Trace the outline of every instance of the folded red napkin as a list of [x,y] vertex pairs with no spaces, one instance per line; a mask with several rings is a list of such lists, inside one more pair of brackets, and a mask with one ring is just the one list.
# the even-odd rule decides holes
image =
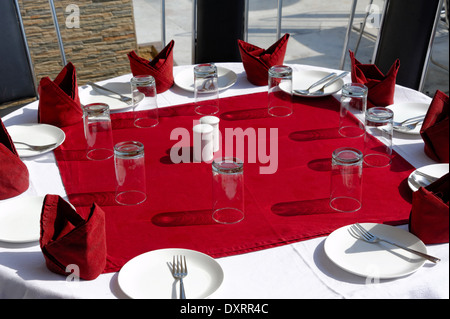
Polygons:
[[29,173],[25,164],[20,160],[15,147],[0,117],[0,200],[10,198],[19,195],[28,189],[29,185]]
[[425,144],[424,150],[427,155],[434,160],[443,163],[449,163],[449,96],[441,91],[437,90],[429,107],[420,132]]
[[127,54],[130,62],[130,66],[133,76],[142,75],[150,75],[154,77],[156,83],[157,93],[161,93],[169,89],[174,84],[173,69],[173,56],[174,40],[172,40],[155,58],[150,61],[146,59],[140,57],[133,51]]
[[449,243],[449,175],[448,173],[436,181],[425,188],[423,187],[419,188],[419,190],[413,193],[413,197],[412,208],[410,216],[409,227],[410,231],[422,240],[426,244]]
[[69,62],[52,82],[48,76],[41,79],[38,90],[39,94],[38,122],[53,125],[60,127],[68,126],[76,123],[82,120],[83,113],[80,102],[78,91],[76,72],[74,65],[70,62]]
[[351,62],[351,74],[352,82],[364,84],[368,89],[368,98],[367,107],[370,108],[376,106],[387,106],[394,103],[394,98],[396,78],[400,64],[399,58],[396,60],[385,76],[375,64],[362,64],[355,58],[353,52],[349,51]]
[[238,44],[244,68],[246,72],[248,80],[253,84],[259,86],[268,85],[268,71],[272,66],[283,64],[288,41],[290,34],[286,34],[266,50],[238,39]]
[[87,280],[95,279],[104,270],[106,263],[105,215],[103,210],[94,203],[91,207],[87,217],[82,216],[67,202],[57,195],[47,195],[44,200],[41,216],[40,246],[45,258],[47,268],[53,272],[68,276],[71,272],[67,270],[69,265],[75,265],[79,270],[79,274],[80,278]]

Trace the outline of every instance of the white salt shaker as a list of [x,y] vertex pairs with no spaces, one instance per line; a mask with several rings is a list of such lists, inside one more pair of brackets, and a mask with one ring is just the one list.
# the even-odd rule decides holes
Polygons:
[[208,124],[198,124],[193,127],[193,158],[194,162],[209,161],[213,160],[213,127]]
[[204,117],[200,118],[200,123],[203,124],[208,124],[212,126],[213,130],[213,152],[217,152],[219,149],[220,143],[219,118],[215,116],[202,116]]

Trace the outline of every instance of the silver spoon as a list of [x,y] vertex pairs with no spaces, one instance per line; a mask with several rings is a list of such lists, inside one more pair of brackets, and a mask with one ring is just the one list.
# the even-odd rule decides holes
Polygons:
[[330,73],[330,74],[326,76],[318,81],[309,86],[306,90],[294,89],[294,92],[300,94],[306,95],[310,94],[310,90],[314,87],[326,82],[327,81],[337,75],[335,74],[337,73]]

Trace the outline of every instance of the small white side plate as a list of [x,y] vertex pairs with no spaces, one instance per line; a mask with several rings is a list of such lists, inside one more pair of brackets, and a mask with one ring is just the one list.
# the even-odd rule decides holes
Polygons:
[[118,283],[122,291],[131,298],[136,299],[179,299],[179,281],[175,280],[171,272],[172,260],[174,255],[182,255],[186,257],[186,262],[188,270],[188,275],[183,280],[187,299],[199,299],[206,298],[218,289],[222,283],[224,276],[223,271],[219,264],[212,258],[205,254],[192,250],[171,248],[152,251],[142,254],[132,259],[125,264],[120,271],[118,277]]
[[[419,116],[425,116],[429,108],[429,104],[425,103],[411,103],[407,102],[409,103],[404,103],[394,104],[386,107],[393,111],[394,115],[394,122],[402,122],[410,118],[413,118]],[[420,134],[420,130],[422,126],[421,122],[412,130],[399,130],[394,126],[393,130],[400,133],[416,135]]]
[[[118,95],[104,91],[100,89],[101,93],[93,89],[91,86],[87,85],[87,87],[79,90],[80,100],[81,104],[85,105],[93,103],[104,103],[108,105],[111,111],[123,110],[132,107],[132,105],[121,101]],[[131,86],[130,82],[113,82],[100,85],[109,89],[119,93],[132,99]]]
[[22,144],[17,143],[15,146],[18,153],[19,157],[24,158],[43,154],[52,151],[63,143],[65,139],[65,132],[56,126],[45,124],[23,124],[21,125],[14,125],[7,127],[7,129],[13,141],[18,141],[38,146],[43,145],[54,144],[56,145],[41,151],[34,151]]
[[[188,68],[178,73],[175,77],[174,81],[177,86],[187,91],[194,92],[194,73],[193,68]],[[235,72],[226,68],[218,66],[217,68],[218,76],[218,81],[219,91],[224,90],[230,87],[235,84],[237,80],[237,76]]]
[[40,218],[44,197],[30,197],[24,198],[20,197],[6,200],[0,202],[0,241],[11,243],[25,243],[38,241],[40,236]]
[[[336,230],[329,235],[325,241],[324,249],[326,254],[336,265],[344,270],[356,275],[368,278],[379,279],[385,279],[401,277],[412,273],[419,269],[424,264],[426,260],[418,256],[396,247],[385,243],[376,243],[372,244],[356,238],[351,235],[348,230],[351,225],[347,225]],[[421,240],[414,235],[402,229],[384,224],[362,223],[363,227],[375,235],[424,253],[428,253],[426,247]]]
[[[317,98],[323,97],[331,95],[340,91],[344,84],[344,82],[341,78],[329,86],[324,89],[324,94],[320,95],[311,95],[303,94],[293,91],[296,90],[306,90],[309,86],[323,78],[331,72],[316,70],[307,70],[293,73],[293,84],[292,82],[293,95],[300,96],[300,97]],[[310,92],[313,92],[320,89],[325,83],[313,88]],[[287,91],[281,86],[280,86],[282,90]]]
[[417,184],[413,182],[413,178],[412,176],[416,174],[417,170],[425,174],[429,175],[433,177],[439,178],[443,176],[449,172],[449,164],[431,164],[433,165],[428,165],[417,169],[410,174],[408,178],[408,184],[411,190],[414,192],[418,190],[418,186]]

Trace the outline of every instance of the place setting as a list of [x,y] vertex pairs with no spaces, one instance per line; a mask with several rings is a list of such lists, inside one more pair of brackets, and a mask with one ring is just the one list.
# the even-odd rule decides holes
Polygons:
[[20,158],[26,158],[45,154],[59,147],[65,141],[65,134],[63,130],[58,127],[49,124],[31,123],[29,124],[12,125],[7,128],[18,154]]
[[[325,71],[315,70],[305,70],[294,73],[292,87],[293,87],[292,92],[294,96],[313,98],[326,97],[339,92],[344,84],[342,79],[350,72],[343,72],[338,75],[334,72],[330,73]],[[289,88],[285,85],[280,85],[281,89],[286,92],[289,92]]]
[[100,85],[92,82],[88,82],[86,86],[83,86],[84,90],[80,90],[80,100],[82,105],[86,105],[96,103],[104,103],[108,105],[111,111],[116,111],[125,110],[129,108],[133,107],[133,99],[130,84],[130,82],[110,82],[103,85]]
[[30,197],[15,197],[4,201],[0,201],[0,242],[12,244],[23,244],[37,242],[40,236],[40,218],[44,197],[40,196],[34,196]]
[[129,298],[136,299],[202,299],[210,297],[222,284],[224,278],[224,274],[222,268],[216,260],[207,255],[197,251],[186,249],[168,248],[151,251],[144,253],[128,261],[121,269],[118,276],[118,284],[120,288]]
[[445,163],[440,163],[438,164],[433,164],[421,167],[415,170],[409,175],[408,180],[408,185],[413,192],[417,191],[421,187],[426,187],[435,182],[449,172],[449,165]]
[[426,246],[420,239],[413,234],[400,228],[384,224],[370,223],[356,223],[339,228],[332,232],[325,240],[324,249],[327,256],[332,262],[342,269],[355,275],[368,278],[381,279],[390,279],[397,278],[409,275],[421,268],[426,262],[434,264],[440,262],[439,258],[428,255]]
[[[189,92],[194,92],[195,88],[195,80],[194,67],[188,68],[181,71],[175,76],[174,81],[177,86],[182,89]],[[218,66],[216,67],[217,77],[217,83],[219,91],[225,90],[229,88],[235,84],[237,80],[237,74],[233,71],[224,67]]]
[[405,103],[393,104],[385,107],[393,111],[394,115],[393,124],[393,130],[400,133],[414,135],[420,135],[420,131],[429,107],[431,105],[428,103],[421,103],[415,102],[409,103]]

